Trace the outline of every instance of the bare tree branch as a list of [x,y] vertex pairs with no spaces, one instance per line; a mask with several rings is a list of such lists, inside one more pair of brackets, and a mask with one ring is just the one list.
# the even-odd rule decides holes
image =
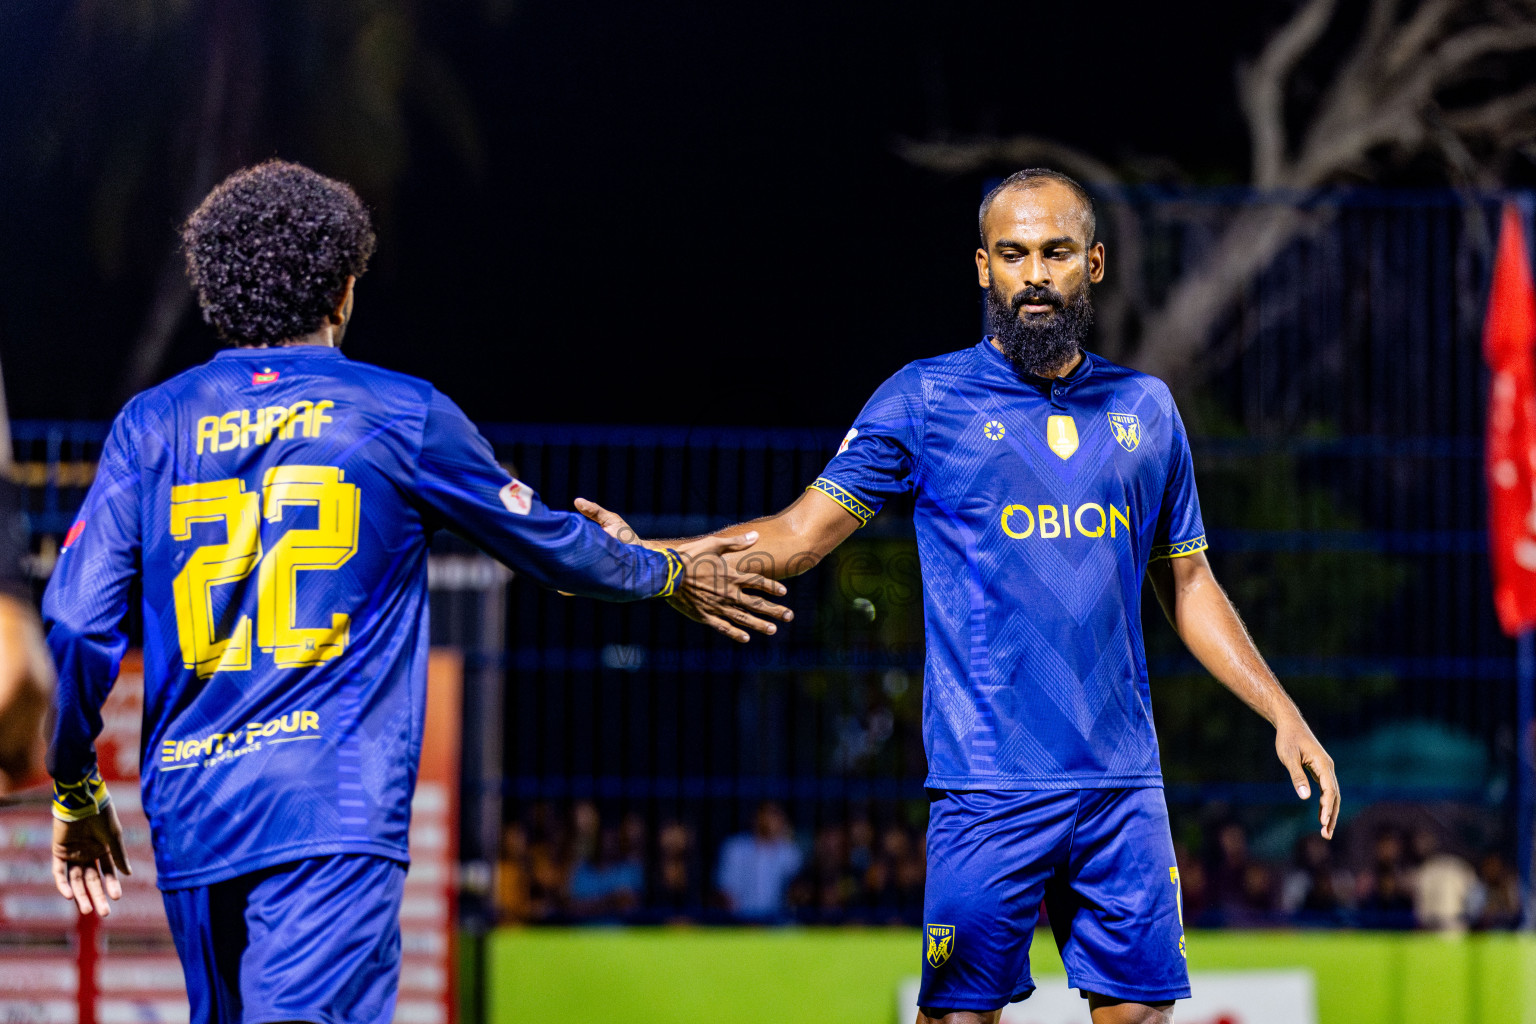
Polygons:
[[[1451,87],[1470,82],[1488,58],[1536,51],[1536,0],[1372,0],[1351,56],[1337,68],[1294,148],[1286,130],[1286,99],[1298,65],[1331,27],[1337,0],[1302,0],[1290,19],[1238,77],[1239,101],[1251,132],[1253,183],[1261,188],[1314,189],[1354,176],[1370,179],[1386,155],[1436,154],[1456,184],[1495,184],[1499,161],[1516,151],[1536,159],[1536,85],[1515,88],[1463,107],[1443,109],[1439,101]],[[1158,309],[1147,308],[1138,285],[1113,298],[1115,309],[1136,314],[1101,318],[1101,334],[1119,332],[1118,349],[1130,349],[1136,324],[1140,337],[1125,361],[1185,387],[1218,367],[1207,357],[1213,328],[1285,246],[1328,221],[1327,211],[1303,212],[1287,201],[1246,205],[1226,224],[1198,262],[1187,266]],[[1114,181],[1114,172],[1095,158],[1048,140],[1025,136],[1009,140],[977,140],[960,145],[905,143],[902,152],[914,163],[950,172],[1045,162],[1092,182]],[[1125,222],[1117,237],[1141,242],[1138,211],[1124,200],[1110,205]],[[1218,355],[1232,359],[1241,346]]]
[[1285,126],[1285,85],[1294,68],[1322,35],[1332,18],[1336,5],[1335,0],[1307,0],[1285,26],[1266,45],[1258,60],[1239,74],[1239,99],[1249,125],[1252,149],[1252,171],[1254,183],[1262,188],[1278,184],[1287,149]]
[[[1398,85],[1390,79],[1415,59],[1422,59],[1424,50],[1432,41],[1432,29],[1438,28],[1461,0],[1424,0],[1407,26],[1399,26],[1396,19],[1401,0],[1378,0],[1373,5],[1359,43],[1332,81],[1306,135],[1303,150],[1323,139],[1347,133],[1362,122],[1371,120],[1380,107],[1398,92]],[[1328,162],[1298,158],[1296,164],[1309,170],[1289,184],[1306,186]]]
[[[1458,134],[1496,136],[1502,134],[1522,117],[1536,113],[1536,84],[1510,95],[1497,98],[1474,107],[1457,108],[1444,112],[1445,123]],[[1522,132],[1525,141],[1529,141],[1530,135]]]
[[1396,75],[1419,55],[1443,29],[1446,22],[1458,6],[1457,0],[1426,0],[1415,12],[1413,16],[1386,48],[1382,63],[1382,71],[1387,75]]
[[1444,86],[1453,75],[1465,69],[1466,65],[1486,56],[1519,52],[1536,48],[1536,25],[1525,24],[1517,26],[1492,25],[1465,30],[1449,38],[1434,49],[1428,62],[1421,66],[1415,78],[1408,84],[1413,94],[1427,99],[1440,87]]
[[983,139],[960,143],[935,142],[901,139],[895,143],[895,152],[913,164],[943,173],[958,174],[998,166],[1020,167],[1041,164],[1059,168],[1089,184],[1111,184],[1120,182],[1120,177],[1110,166],[1087,153],[1060,142],[1035,136],[1023,135],[1000,139]]
[[1370,52],[1379,47],[1395,25],[1401,0],[1373,0],[1367,16],[1367,20],[1361,36],[1359,51]]
[[[1329,98],[1309,134],[1287,184],[1312,188],[1364,163],[1373,148],[1390,144],[1408,152],[1421,147],[1433,137],[1427,122],[1436,94],[1475,61],[1491,55],[1536,49],[1536,25],[1517,26],[1481,26],[1458,33],[1414,61],[1412,73],[1393,82],[1383,82],[1367,74],[1345,76]],[[1410,52],[1400,42],[1392,47],[1399,55]]]
[[1477,160],[1458,134],[1450,129],[1443,118],[1431,116],[1429,120],[1428,133],[1442,154],[1452,174],[1454,184],[1486,187],[1495,184],[1490,169]]
[[1130,362],[1137,368],[1166,380],[1175,390],[1194,386],[1203,375],[1198,358],[1209,346],[1211,329],[1241,296],[1251,282],[1310,223],[1318,223],[1319,215],[1308,216],[1284,202],[1247,207],[1229,224],[1214,247],[1196,267],[1179,278],[1162,307],[1149,317],[1143,337]]

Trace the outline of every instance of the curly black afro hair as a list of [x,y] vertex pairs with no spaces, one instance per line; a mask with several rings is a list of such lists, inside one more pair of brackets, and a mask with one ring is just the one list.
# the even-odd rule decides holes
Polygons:
[[227,341],[236,345],[275,344],[315,332],[334,310],[349,276],[362,276],[376,243],[367,209],[349,186],[294,163],[274,160],[234,173],[216,187],[186,221],[181,232],[188,274],[197,292],[204,319]]

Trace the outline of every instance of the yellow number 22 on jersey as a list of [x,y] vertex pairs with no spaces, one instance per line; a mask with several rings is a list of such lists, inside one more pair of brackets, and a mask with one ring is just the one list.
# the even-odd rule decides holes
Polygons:
[[[205,679],[220,671],[243,671],[252,668],[252,623],[248,616],[239,617],[228,638],[218,639],[211,587],[246,579],[259,563],[256,642],[282,668],[315,665],[340,655],[350,639],[350,615],[332,612],[329,626],[303,627],[297,623],[297,571],[337,569],[356,552],[359,509],[357,485],[344,482],[342,471],[336,467],[289,465],[268,469],[260,496],[245,492],[243,480],[231,479],[172,487],[170,530],[176,540],[190,540],[193,522],[224,522],[227,542],[196,547],[175,579],[173,588],[183,665]],[[280,523],[287,508],[314,507],[317,513],[316,529],[288,529],[264,555],[260,540],[259,519]]]

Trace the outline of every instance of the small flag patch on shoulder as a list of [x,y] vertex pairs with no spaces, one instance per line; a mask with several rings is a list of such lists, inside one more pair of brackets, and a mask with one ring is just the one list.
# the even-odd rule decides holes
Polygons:
[[281,374],[277,371],[266,370],[268,371],[257,371],[252,373],[252,383],[257,385],[271,383],[277,381]]
[[82,519],[73,523],[67,532],[60,549],[61,551],[67,549],[80,537],[85,527],[85,521]]
[[502,504],[512,513],[525,516],[530,513],[533,495],[532,489],[518,479],[514,478],[500,490],[499,495]]

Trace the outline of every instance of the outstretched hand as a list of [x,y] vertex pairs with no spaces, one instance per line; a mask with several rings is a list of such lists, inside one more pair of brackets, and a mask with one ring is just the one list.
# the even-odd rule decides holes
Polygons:
[[642,544],[649,547],[657,548],[661,546],[647,543],[640,538],[623,517],[588,499],[577,497],[574,504],[578,512],[601,527],[608,535],[623,543],[630,544]]
[[[759,537],[754,530],[735,537],[710,536],[667,544],[682,557],[683,570],[668,603],[688,618],[703,623],[735,641],[745,643],[751,639],[747,629],[771,636],[776,630],[775,621],[791,622],[793,611],[748,591],[760,591],[780,598],[788,592],[783,585],[760,574],[740,571],[736,561],[723,556],[752,547]],[[643,542],[622,517],[585,498],[577,498],[575,508],[620,542],[662,547],[654,542]]]
[[1338,822],[1341,798],[1334,762],[1301,718],[1297,717],[1277,724],[1276,741],[1277,755],[1289,774],[1294,788],[1301,799],[1308,799],[1311,794],[1308,773],[1315,777],[1320,788],[1319,818],[1322,837],[1332,839]]
[[54,819],[52,843],[52,873],[58,890],[63,897],[75,901],[82,916],[94,912],[105,918],[111,914],[109,899],[118,901],[123,894],[117,872],[133,874],[124,849],[122,828],[114,807],[110,804],[97,813],[72,823]]

